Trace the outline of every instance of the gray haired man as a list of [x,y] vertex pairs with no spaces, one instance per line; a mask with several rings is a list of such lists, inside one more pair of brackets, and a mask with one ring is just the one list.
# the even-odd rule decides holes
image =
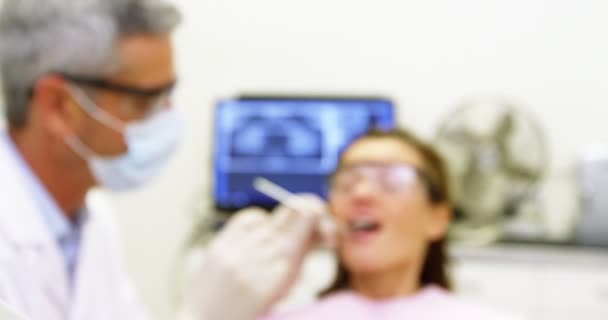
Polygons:
[[[179,114],[171,106],[170,93],[176,82],[170,35],[181,19],[173,6],[158,0],[4,0],[0,14],[0,71],[6,106],[7,131],[0,131],[0,302],[31,319],[126,320],[149,319],[124,269],[112,216],[101,194],[89,191],[96,186],[112,190],[129,190],[145,184],[164,166],[179,140],[181,125]],[[242,211],[210,245],[201,262],[194,265],[193,285],[185,313],[193,319],[250,320],[267,311],[293,283],[303,256],[318,229],[318,213],[323,210],[321,202],[303,197],[288,206],[296,211],[282,207],[272,218],[256,210]]]

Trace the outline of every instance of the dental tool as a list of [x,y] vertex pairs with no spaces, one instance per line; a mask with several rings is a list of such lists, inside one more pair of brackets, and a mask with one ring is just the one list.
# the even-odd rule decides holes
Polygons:
[[[289,206],[289,199],[292,198],[296,195],[280,186],[265,178],[261,177],[258,177],[254,179],[253,185],[256,190],[261,193],[269,197],[293,210],[297,211],[302,209],[295,208]],[[322,214],[322,223],[326,224],[330,224],[337,229],[338,233],[343,234],[346,232],[346,227],[340,224],[333,219],[327,214]]]

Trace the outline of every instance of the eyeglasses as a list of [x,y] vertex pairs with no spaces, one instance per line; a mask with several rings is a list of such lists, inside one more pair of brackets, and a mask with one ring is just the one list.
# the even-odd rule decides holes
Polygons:
[[166,106],[169,100],[176,83],[174,82],[155,88],[142,88],[114,83],[103,79],[99,79],[76,76],[64,73],[56,73],[70,82],[76,85],[115,92],[121,94],[127,95],[133,98],[129,105],[136,109],[138,114],[143,115],[144,118],[156,112]]
[[375,190],[377,190],[391,194],[396,194],[410,192],[416,187],[419,182],[422,182],[427,189],[433,200],[441,198],[438,189],[432,179],[424,171],[409,164],[388,164],[366,163],[339,168],[329,179],[329,191],[337,195],[350,195],[360,183],[364,180],[374,186]]
[[136,96],[143,98],[154,99],[171,92],[175,86],[176,82],[172,82],[168,84],[155,88],[141,88],[133,86],[118,84],[102,79],[91,78],[72,75],[64,73],[56,73],[60,76],[73,83],[98,89],[106,90],[129,95]]

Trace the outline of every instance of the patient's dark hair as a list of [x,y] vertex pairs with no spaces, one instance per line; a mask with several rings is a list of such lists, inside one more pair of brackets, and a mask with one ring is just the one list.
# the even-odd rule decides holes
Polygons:
[[[347,150],[354,144],[363,139],[394,139],[414,148],[415,148],[424,160],[424,166],[420,168],[426,177],[422,177],[425,181],[429,195],[430,201],[434,204],[446,204],[451,208],[452,202],[447,169],[442,158],[432,146],[418,138],[414,135],[407,131],[402,129],[394,129],[386,131],[373,129],[353,140],[342,152],[340,157],[339,166],[342,166],[342,157]],[[449,279],[446,268],[447,268],[448,258],[446,252],[446,238],[430,243],[427,252],[425,261],[420,276],[420,285],[423,287],[429,285],[436,285],[448,290],[452,289]],[[345,290],[350,288],[350,274],[341,262],[338,264],[337,276],[334,282],[326,289],[319,294],[322,297],[329,295],[338,291]]]

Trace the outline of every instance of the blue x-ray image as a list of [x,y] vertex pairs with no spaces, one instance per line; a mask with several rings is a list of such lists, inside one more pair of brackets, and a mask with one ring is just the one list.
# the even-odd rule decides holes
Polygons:
[[231,157],[269,157],[273,156],[289,158],[303,158],[307,157],[318,158],[322,157],[322,148],[323,144],[321,131],[312,119],[301,116],[266,118],[258,116],[251,117],[242,119],[242,123],[235,127],[231,135],[232,146],[231,151]]
[[380,99],[239,99],[222,101],[216,106],[214,158],[214,201],[218,208],[231,210],[254,205],[268,208],[274,206],[275,202],[255,191],[252,185],[254,177],[262,176],[293,192],[303,192],[314,193],[324,196],[324,188],[327,176],[335,168],[339,151],[352,139],[372,127],[387,129],[394,127],[394,109],[391,101]]

